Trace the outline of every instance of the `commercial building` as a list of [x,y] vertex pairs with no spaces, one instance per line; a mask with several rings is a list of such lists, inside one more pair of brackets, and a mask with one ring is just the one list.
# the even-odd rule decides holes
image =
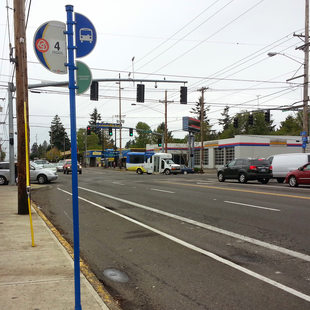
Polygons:
[[[289,153],[298,153],[302,152],[302,138],[299,136],[276,136],[272,135],[268,136],[252,135],[236,135],[234,138],[205,141],[203,144],[204,151],[203,166],[205,168],[216,168],[221,167],[235,158],[265,158],[271,155]],[[173,154],[173,159],[176,163],[187,164],[190,157],[188,145],[186,144],[173,144],[169,143],[167,151]],[[194,167],[200,167],[201,142],[195,142],[192,156],[194,159]],[[148,145],[146,147],[147,151],[161,152],[163,150],[157,145]]]

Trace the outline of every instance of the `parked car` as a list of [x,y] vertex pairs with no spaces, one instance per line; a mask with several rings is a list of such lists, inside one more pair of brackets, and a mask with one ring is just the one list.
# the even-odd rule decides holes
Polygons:
[[[10,177],[10,163],[8,162],[0,162],[0,185],[5,185],[9,183]],[[17,171],[15,171],[15,176],[17,175]]]
[[267,158],[272,166],[273,168],[273,178],[277,179],[278,183],[283,183],[289,171],[295,170],[304,165],[310,162],[310,153],[289,153],[287,154],[278,154],[271,156]]
[[[63,167],[63,173],[65,174],[69,174],[71,172],[72,174],[71,164],[72,166],[71,160],[66,160]],[[77,169],[79,174],[83,173],[82,172],[82,167],[78,162],[78,166]]]
[[58,176],[56,172],[49,169],[41,168],[40,165],[36,165],[35,163],[31,163],[30,166],[30,181],[36,181],[40,184],[48,183],[57,179],[59,177]]
[[223,182],[227,179],[237,179],[241,183],[245,183],[249,180],[257,180],[263,184],[267,184],[272,176],[272,167],[268,160],[262,159],[241,158],[235,159],[230,162],[223,167],[219,169],[217,174],[219,182]]
[[292,187],[296,187],[300,184],[310,184],[310,162],[302,166],[295,170],[288,172],[285,179],[285,183],[287,183]]
[[[40,184],[42,184],[50,182],[56,180],[58,177],[57,173],[47,169],[41,168],[41,166],[31,162],[29,167],[30,169],[30,182],[37,182]],[[9,163],[7,162],[2,162],[0,166],[4,169],[0,169],[0,185],[7,185],[10,180],[10,174]],[[16,170],[15,175],[17,177],[17,172]],[[16,179],[17,182],[17,178]]]

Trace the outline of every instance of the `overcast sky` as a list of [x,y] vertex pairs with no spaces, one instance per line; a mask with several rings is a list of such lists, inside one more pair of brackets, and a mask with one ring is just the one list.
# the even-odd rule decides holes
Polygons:
[[[88,17],[93,23],[97,32],[97,44],[92,53],[81,59],[91,68],[93,78],[117,78],[120,73],[122,78],[132,77],[163,80],[163,79],[188,81],[188,105],[179,105],[179,89],[182,84],[159,83],[155,89],[155,83],[146,83],[145,103],[134,106],[136,95],[136,86],[131,82],[122,82],[122,113],[126,127],[135,127],[139,121],[147,122],[154,130],[164,119],[164,105],[158,101],[164,99],[164,90],[168,89],[168,100],[175,102],[168,104],[168,129],[173,132],[173,137],[184,137],[186,132],[182,131],[182,116],[194,116],[189,112],[201,95],[197,90],[202,87],[208,87],[205,96],[205,102],[211,107],[208,116],[215,130],[220,130],[218,119],[225,106],[230,106],[230,116],[245,110],[272,109],[290,105],[302,99],[302,84],[302,79],[293,80],[291,84],[286,83],[287,79],[303,73],[301,65],[304,57],[303,52],[294,48],[302,45],[302,41],[292,33],[304,33],[305,0],[158,0],[154,1],[138,0],[124,0],[60,1],[25,0],[27,10],[31,1],[27,28],[28,68],[29,85],[46,81],[64,81],[68,79],[67,75],[57,75],[44,68],[38,61],[35,55],[33,45],[33,36],[39,26],[48,21],[54,20],[66,22],[65,4],[72,4],[75,11]],[[70,135],[69,100],[67,88],[46,88],[39,93],[29,93],[29,102],[31,143],[49,141],[48,133],[52,119],[57,113]],[[0,40],[2,44],[0,59],[0,99],[0,106],[4,108],[0,115],[0,122],[6,122],[0,126],[0,139],[8,140],[7,93],[7,82],[11,80],[13,67],[9,62],[9,40],[14,46],[13,11],[5,6],[13,7],[13,0],[0,0]],[[114,83],[100,83],[100,97],[98,102],[89,100],[89,92],[76,98],[77,128],[86,127],[90,116],[96,106],[104,122],[116,122],[119,115],[118,84]],[[284,112],[273,110],[271,116],[277,126],[292,112]],[[267,53],[272,51],[282,53],[296,60],[280,55],[268,58]],[[128,130],[123,130],[123,146],[129,138]],[[8,152],[8,145],[4,142],[3,146]]]

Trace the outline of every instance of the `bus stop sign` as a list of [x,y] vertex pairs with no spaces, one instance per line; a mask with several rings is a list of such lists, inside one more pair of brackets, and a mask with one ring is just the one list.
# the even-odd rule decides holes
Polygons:
[[76,57],[78,58],[83,57],[87,55],[92,51],[95,46],[97,38],[96,32],[95,28],[92,23],[88,18],[81,14],[77,13],[75,13],[75,31],[76,53]]

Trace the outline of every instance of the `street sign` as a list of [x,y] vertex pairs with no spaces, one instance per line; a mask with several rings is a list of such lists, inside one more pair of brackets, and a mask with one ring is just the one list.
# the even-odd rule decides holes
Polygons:
[[62,22],[56,21],[49,21],[40,26],[37,30],[34,36],[34,41],[33,41],[35,53],[40,63],[47,69],[54,73],[61,74],[67,74],[67,68],[65,65],[67,62],[67,50],[65,32],[66,28],[66,24]]
[[89,68],[85,63],[78,61],[76,61],[76,68],[77,66],[76,75],[77,87],[78,87],[76,92],[77,94],[78,95],[83,93],[87,91],[89,88],[91,84],[92,80],[92,76],[91,72]]
[[88,18],[81,14],[77,13],[75,13],[75,31],[76,53],[76,57],[78,58],[83,57],[87,55],[92,51],[95,46],[97,38],[96,32],[95,28],[92,23]]
[[95,127],[100,128],[119,128],[121,127],[119,123],[99,123],[95,125],[97,126]]

